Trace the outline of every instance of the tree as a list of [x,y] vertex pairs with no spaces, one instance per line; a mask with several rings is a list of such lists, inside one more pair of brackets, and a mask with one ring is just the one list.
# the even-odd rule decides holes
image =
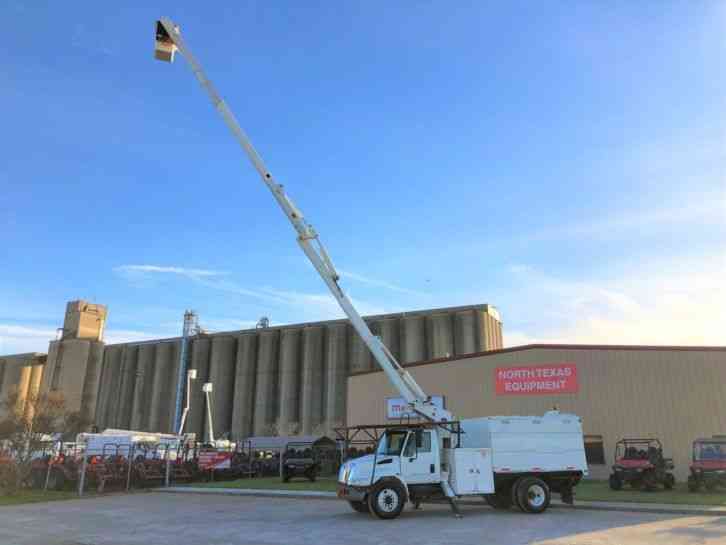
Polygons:
[[87,424],[79,413],[67,411],[63,395],[59,391],[46,394],[31,393],[22,397],[17,390],[12,390],[0,404],[0,412],[6,415],[0,422],[0,442],[6,454],[0,470],[0,489],[6,493],[14,493],[29,480],[33,461],[49,444],[54,434],[61,433],[64,440],[75,438],[76,434],[86,428]]

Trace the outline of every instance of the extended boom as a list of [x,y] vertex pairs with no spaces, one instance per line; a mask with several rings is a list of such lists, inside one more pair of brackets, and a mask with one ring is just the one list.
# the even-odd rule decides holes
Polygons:
[[155,55],[157,59],[171,62],[177,50],[188,62],[197,79],[208,95],[214,107],[218,111],[277,202],[297,232],[297,241],[305,254],[318,272],[347,317],[388,378],[416,413],[433,422],[447,421],[451,419],[451,413],[435,406],[409,373],[402,367],[381,340],[372,333],[339,284],[339,276],[317,233],[285,193],[282,185],[276,182],[232,112],[206,76],[200,64],[188,48],[180,33],[179,27],[168,18],[163,17],[156,23],[156,44]]

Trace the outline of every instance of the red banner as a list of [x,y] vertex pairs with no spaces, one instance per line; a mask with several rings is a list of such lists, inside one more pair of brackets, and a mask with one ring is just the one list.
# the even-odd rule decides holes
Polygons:
[[216,469],[227,469],[231,467],[231,462],[232,452],[201,451],[198,457],[198,467],[203,470]]
[[575,363],[557,363],[532,366],[506,367],[499,367],[495,369],[495,383],[497,395],[548,395],[566,393],[574,393],[578,392],[577,367]]

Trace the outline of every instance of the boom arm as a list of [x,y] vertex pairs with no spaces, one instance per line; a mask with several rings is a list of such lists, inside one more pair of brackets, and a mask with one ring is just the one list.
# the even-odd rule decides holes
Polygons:
[[313,227],[307,222],[266,167],[232,112],[206,76],[200,64],[189,50],[180,34],[179,27],[167,18],[163,17],[156,24],[156,58],[171,62],[176,49],[188,61],[195,76],[208,95],[215,108],[220,114],[279,205],[296,230],[298,243],[322,278],[355,329],[393,385],[416,412],[434,423],[451,419],[450,413],[435,406],[409,373],[401,366],[380,339],[373,335],[365,321],[361,317],[339,285],[339,275]]

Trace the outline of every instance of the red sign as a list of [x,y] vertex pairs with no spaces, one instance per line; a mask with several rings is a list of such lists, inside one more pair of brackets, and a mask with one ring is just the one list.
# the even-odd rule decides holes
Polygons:
[[557,363],[533,366],[505,367],[499,367],[495,369],[495,383],[497,395],[542,395],[568,393],[574,393],[578,392],[577,370],[576,363]]
[[232,452],[201,451],[198,458],[198,467],[203,470],[218,469],[227,469],[231,467],[231,462]]

